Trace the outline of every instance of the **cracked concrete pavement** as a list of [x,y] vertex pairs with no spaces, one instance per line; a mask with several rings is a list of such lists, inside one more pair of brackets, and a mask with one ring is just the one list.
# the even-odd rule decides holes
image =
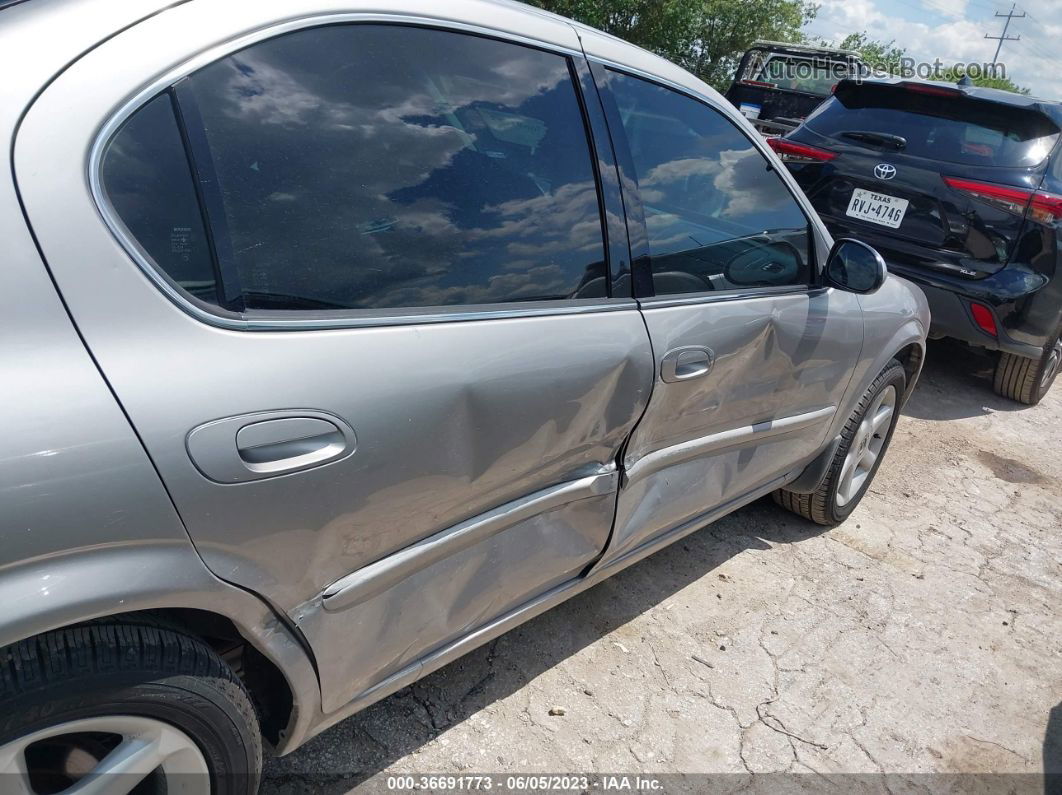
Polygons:
[[1062,385],[1038,407],[1021,407],[990,392],[991,360],[956,343],[931,343],[925,374],[897,429],[890,452],[862,504],[844,525],[825,532],[764,500],[726,517],[331,729],[288,757],[268,762],[265,791],[280,791],[322,775],[344,777],[340,790],[392,774],[579,772],[1035,773],[1062,763],[1062,546]]

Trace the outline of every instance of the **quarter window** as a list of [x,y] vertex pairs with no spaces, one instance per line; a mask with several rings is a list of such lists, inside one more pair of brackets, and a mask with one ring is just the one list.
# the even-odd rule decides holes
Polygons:
[[[226,284],[211,300],[222,306],[249,311],[381,309],[603,297],[607,294],[604,247],[597,188],[583,119],[567,57],[471,35],[408,26],[349,24],[300,30],[261,42],[205,67],[174,86],[212,235],[213,255]],[[108,196],[127,175],[109,152],[102,172]],[[147,106],[115,138],[110,150],[118,150]],[[157,264],[173,276],[167,264],[145,245]],[[238,296],[237,306],[227,306],[223,295]],[[124,208],[114,204],[137,238]],[[162,202],[157,191],[140,199]]]
[[109,200],[145,252],[171,280],[189,294],[212,302],[216,294],[216,283],[209,246],[200,208],[169,95],[163,94],[145,105],[124,126],[108,148],[102,164],[102,171]]
[[809,265],[809,230],[807,218],[772,166],[735,125],[705,104],[654,83],[612,72],[609,81],[631,154],[644,210],[654,287],[657,295],[808,284],[811,272]]

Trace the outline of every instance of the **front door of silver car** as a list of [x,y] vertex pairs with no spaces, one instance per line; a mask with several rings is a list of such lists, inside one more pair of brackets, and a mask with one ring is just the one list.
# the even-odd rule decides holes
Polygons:
[[594,65],[619,160],[624,172],[624,198],[631,228],[635,284],[653,346],[657,381],[648,408],[624,452],[625,481],[620,497],[615,531],[602,567],[631,552],[658,534],[681,529],[686,522],[704,522],[706,512],[725,510],[782,484],[780,480],[820,450],[850,381],[863,341],[863,317],[855,294],[821,285],[815,258],[825,247],[803,209],[763,152],[732,120],[708,103],[666,85],[601,65]]
[[[190,5],[118,35],[56,81],[25,120],[16,158],[25,175],[24,197],[53,270],[84,337],[145,444],[200,554],[216,576],[261,594],[308,638],[320,669],[324,712],[332,711],[397,673],[408,675],[422,656],[530,598],[580,575],[605,549],[616,505],[618,453],[645,407],[653,380],[650,344],[634,299],[613,293],[602,205],[594,170],[598,167],[583,111],[576,34],[567,24],[550,20],[547,39],[571,45],[547,49],[475,35],[458,25],[427,27],[394,20],[325,17],[266,27],[195,62],[187,59],[208,41],[193,19],[209,14],[212,39],[225,40],[255,21]],[[124,68],[131,60],[166,76],[145,88]],[[84,182],[84,146],[94,140],[88,183]],[[57,107],[70,123],[60,132],[52,124]]]

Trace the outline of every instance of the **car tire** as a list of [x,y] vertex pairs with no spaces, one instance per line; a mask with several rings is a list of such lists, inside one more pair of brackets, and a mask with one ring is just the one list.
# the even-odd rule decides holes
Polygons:
[[1062,368],[1062,329],[1052,345],[1047,346],[1042,356],[1037,359],[1006,353],[1001,354],[996,366],[994,378],[994,391],[1000,395],[1028,405],[1035,405],[1040,402],[1050,389]]
[[0,777],[13,781],[12,773],[21,776],[24,791],[61,793],[88,775],[105,774],[127,776],[121,791],[146,792],[194,792],[247,795],[257,792],[261,775],[262,745],[256,713],[249,694],[230,667],[203,641],[168,629],[149,625],[97,622],[50,632],[0,648]]
[[898,361],[892,360],[866,391],[842,430],[840,443],[824,479],[815,492],[804,494],[778,489],[772,495],[777,504],[817,524],[831,526],[841,523],[850,515],[867,491],[888,448],[899,414],[906,383],[906,372]]

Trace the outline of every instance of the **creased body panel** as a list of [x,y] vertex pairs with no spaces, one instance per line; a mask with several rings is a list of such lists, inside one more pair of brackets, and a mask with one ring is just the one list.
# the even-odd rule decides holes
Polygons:
[[667,351],[687,345],[707,346],[715,355],[711,370],[703,377],[671,383],[657,381],[649,406],[625,453],[626,479],[619,498],[615,531],[600,567],[647,540],[789,472],[820,449],[850,381],[850,366],[858,357],[863,335],[862,316],[854,296],[831,289],[656,307],[649,303],[643,311],[658,361]]
[[431,536],[333,583],[323,593],[323,607],[330,612],[344,610],[367,600],[443,560],[487,540],[517,524],[578,501],[615,492],[617,476],[614,470],[539,491]]
[[325,712],[338,708],[376,684],[439,647],[456,640],[528,600],[560,584],[574,579],[604,548],[609,529],[602,516],[611,516],[615,502],[615,474],[601,476],[595,495],[588,486],[566,492],[563,485],[557,488],[561,504],[522,519],[518,505],[511,513],[516,523],[483,522],[490,535],[465,545],[460,527],[444,533],[422,568],[402,567],[403,552],[392,556],[403,576],[391,577],[387,559],[367,568],[364,579],[347,579],[345,591],[313,600],[295,611],[296,620],[307,635],[320,639],[315,648],[326,694]]

